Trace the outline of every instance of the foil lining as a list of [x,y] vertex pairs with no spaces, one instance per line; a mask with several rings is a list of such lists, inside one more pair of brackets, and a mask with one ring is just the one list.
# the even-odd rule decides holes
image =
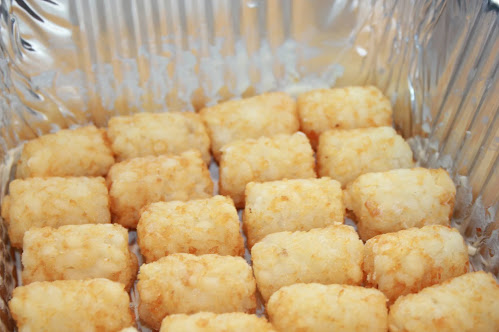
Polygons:
[[[445,167],[451,174],[458,189],[453,225],[459,229],[468,243],[473,269],[490,271],[497,277],[499,273],[498,171],[499,167],[499,11],[496,0],[459,1],[443,0],[400,1],[392,0],[315,0],[184,0],[49,0],[0,0],[0,200],[5,193],[23,142],[42,134],[89,123],[105,126],[111,116],[142,111],[158,112],[175,110],[192,111],[227,99],[245,97],[266,91],[283,90],[295,95],[303,91],[323,87],[373,84],[381,88],[390,98],[394,107],[394,126],[409,140],[418,164],[428,167]],[[15,258],[10,248],[4,225],[0,225],[0,330],[11,331],[13,326],[6,303],[16,283]]]

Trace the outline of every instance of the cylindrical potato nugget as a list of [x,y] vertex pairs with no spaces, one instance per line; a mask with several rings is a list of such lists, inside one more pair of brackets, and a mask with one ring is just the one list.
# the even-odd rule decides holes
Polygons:
[[331,130],[324,133],[320,136],[317,154],[317,164],[319,176],[328,176],[338,181],[345,186],[362,174],[372,172],[379,172],[402,168],[410,168],[414,166],[412,150],[406,141],[390,127],[379,127],[377,128],[369,128],[345,130]]
[[103,225],[89,224],[87,225],[73,225],[63,226],[57,229],[49,227],[39,228],[33,228],[26,232],[24,238],[22,258],[23,268],[22,275],[23,283],[28,284],[35,281],[69,280],[95,278],[104,278],[123,283],[128,290],[132,285],[137,273],[138,267],[137,257],[128,248],[128,231],[118,224],[107,224]]
[[11,182],[9,186],[9,195],[5,197],[2,203],[2,215],[8,226],[9,237],[13,247],[22,248],[24,233],[32,227],[43,227],[48,226],[56,228],[63,225],[107,223],[111,223],[108,192],[104,178],[100,177],[93,178],[87,177],[51,177],[49,178],[30,178],[23,180],[18,179]]
[[212,151],[216,160],[220,160],[221,148],[226,144],[238,140],[252,138],[256,139],[262,136],[273,136],[279,134],[291,134],[299,131],[299,124],[295,101],[287,94],[283,92],[272,92],[256,96],[239,100],[234,100],[228,101],[209,107],[202,109],[200,113],[207,127],[211,140],[211,145]]
[[139,313],[141,319],[153,329],[159,329],[161,322],[165,316],[178,313],[184,313],[189,314],[204,311],[208,311],[216,313],[239,312],[253,313],[256,309],[255,282],[251,268],[243,258],[239,257],[223,256],[212,254],[197,256],[189,254],[172,254],[152,263],[141,265],[137,285],[140,298]]
[[17,178],[63,176],[105,176],[110,168],[114,163],[114,158],[104,129],[99,129],[94,126],[87,126],[71,130],[67,129],[58,131],[57,133],[44,135],[28,142],[23,146],[23,150],[17,166],[16,175]]
[[470,273],[448,280],[443,283],[426,288],[416,294],[411,294],[401,297],[390,307],[389,320],[389,330],[393,332],[417,332],[421,331],[432,332],[484,332],[499,331],[499,285],[491,274],[480,271],[478,272]]
[[249,248],[269,234],[284,231],[304,231],[336,224],[342,224],[344,220],[345,209],[343,201],[343,193],[339,182],[326,177],[318,179],[303,179],[285,180],[260,183],[251,182],[246,186],[245,195],[246,204],[243,215],[243,225],[247,235]]
[[358,230],[361,238],[365,241],[377,235],[414,227],[420,227],[433,224],[449,225],[452,214],[456,192],[454,184],[446,171],[442,169],[436,169],[415,168],[392,170],[387,172],[369,173],[361,176],[348,186],[345,192],[345,203],[347,208],[353,212],[358,223]]
[[240,256],[244,255],[244,241],[240,232],[240,225],[237,212],[231,199],[224,196],[215,196],[208,199],[193,200],[186,202],[177,201],[152,203],[143,210],[137,227],[138,242],[141,253],[148,263],[173,253],[188,253],[197,255],[214,254]]
[[359,286],[341,285],[325,285],[314,283],[308,284],[297,284],[281,288],[270,297],[267,306],[267,310],[270,320],[278,331],[293,332],[333,332],[338,331],[367,332],[376,331],[383,332],[387,331],[388,321],[388,312],[386,304],[386,297],[379,290],[364,288]]
[[387,126],[391,126],[392,122],[392,108],[390,102],[379,89],[373,86],[352,86],[343,88],[323,89],[315,90],[304,93],[298,96],[297,104],[301,127],[301,129],[309,138],[315,149],[319,136],[324,132],[330,129],[348,129],[372,127]]
[[14,289],[12,298],[9,303],[9,307],[20,332],[28,331],[47,332],[65,332],[69,331],[76,332],[100,331],[105,332],[114,332],[134,325],[134,318],[130,306],[130,300],[123,284],[104,279],[89,279],[87,280],[67,280],[48,282],[37,282]]
[[256,315],[237,312],[231,313],[216,314],[209,312],[203,312],[192,315],[180,314],[171,315],[164,318],[162,322],[160,332],[176,332],[180,331],[189,332],[275,332],[271,324],[264,318],[257,317]]
[[365,272],[367,286],[375,287],[384,293],[391,302],[395,301],[399,296],[417,292],[424,288],[463,274],[468,271],[468,251],[464,240],[457,230],[447,226],[435,225],[429,225],[422,228],[412,228],[392,233],[379,235],[367,241],[364,248],[364,259],[363,268]]
[[135,228],[139,220],[141,208],[153,202],[178,200],[183,201],[193,199],[210,197],[213,193],[213,184],[207,167],[201,157],[201,153],[195,149],[176,156],[149,156],[127,160],[116,164],[111,168],[107,177],[111,206],[112,217],[113,221],[129,228]]
[[118,161],[122,161],[128,159],[152,155],[156,156],[166,154],[179,154],[191,149],[196,149],[201,152],[203,160],[208,164],[211,158],[209,150],[210,148],[210,141],[205,127],[200,116],[197,114],[189,112],[167,112],[163,113],[138,113],[128,116],[118,116],[110,119],[108,125],[108,134],[111,144],[112,149],[115,154]]
[[282,287],[298,283],[345,284],[358,285],[362,283],[363,275],[362,269],[363,245],[353,227],[345,225],[336,225],[323,228],[314,229],[306,232],[281,232],[268,235],[261,241],[255,244],[251,251],[254,273],[259,291],[266,302],[275,291]]
[[270,138],[266,137],[236,141],[225,145],[222,149],[222,155],[220,163],[220,194],[231,196],[237,208],[244,208],[244,193],[246,185],[250,182],[262,182],[285,179],[308,178],[316,178],[314,169],[315,163],[313,151],[307,138],[303,133],[298,132],[292,135],[278,135]]

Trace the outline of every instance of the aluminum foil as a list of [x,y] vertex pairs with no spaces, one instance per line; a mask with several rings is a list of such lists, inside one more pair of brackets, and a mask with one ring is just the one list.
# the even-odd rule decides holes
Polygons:
[[[280,0],[105,0],[0,0],[0,200],[5,193],[21,144],[28,139],[63,128],[90,123],[105,126],[110,116],[142,111],[194,110],[225,100],[273,90],[283,90],[295,95],[303,91],[321,87],[373,84],[379,87],[392,99],[395,127],[409,140],[420,166],[448,168],[458,188],[457,201],[453,222],[469,243],[471,266],[499,275],[498,165],[499,161],[499,22],[497,0],[458,1],[454,0],[338,0],[334,1]],[[13,330],[7,307],[7,302],[15,283],[14,259],[8,243],[5,227],[1,226],[0,295],[0,330]]]

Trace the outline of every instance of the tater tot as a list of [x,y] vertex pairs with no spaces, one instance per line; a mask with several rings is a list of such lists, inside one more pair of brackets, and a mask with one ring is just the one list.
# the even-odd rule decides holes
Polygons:
[[257,317],[256,315],[237,312],[218,314],[207,312],[203,312],[191,315],[181,314],[172,315],[165,317],[162,322],[160,332],[176,332],[180,331],[189,332],[275,332],[271,324],[264,318]]
[[114,158],[104,129],[99,129],[94,126],[88,126],[70,130],[61,130],[54,134],[47,134],[30,141],[25,144],[19,161],[17,167],[16,176],[18,178],[60,176],[105,176],[110,168],[114,163]]
[[456,192],[454,184],[446,171],[442,169],[433,169],[416,168],[412,169],[401,169],[384,172],[364,174],[348,186],[345,192],[345,206],[354,213],[357,223],[360,236],[365,241],[374,236],[385,233],[394,232],[404,229],[434,224],[449,225],[453,210]]
[[212,254],[197,256],[189,254],[172,254],[152,263],[142,265],[139,273],[137,286],[140,298],[139,313],[141,319],[153,329],[159,329],[162,319],[167,315],[179,313],[189,314],[204,311],[208,311],[216,313],[237,312],[254,313],[256,308],[255,283],[251,268],[242,257],[223,256]]
[[413,155],[410,147],[407,142],[390,127],[380,127],[376,128],[369,128],[345,130],[331,130],[326,132],[321,135],[317,152],[317,167],[319,176],[327,176],[339,181],[344,186],[354,180],[359,176],[365,173],[372,172],[379,172],[402,168],[409,168],[413,167]]
[[335,225],[324,228],[315,229],[305,232],[281,232],[268,235],[262,240],[254,245],[251,251],[254,273],[259,291],[266,302],[275,291],[282,287],[298,283],[345,284],[357,285],[361,283],[363,278],[362,266],[363,252],[363,244],[353,227],[345,225]]
[[9,307],[20,332],[28,331],[47,332],[58,332],[77,331],[86,332],[91,331],[114,332],[134,325],[133,313],[130,309],[130,300],[123,284],[104,279],[90,279],[86,280],[67,280],[48,282],[37,282],[14,289],[12,298],[9,303]]
[[246,185],[250,182],[262,182],[285,179],[308,178],[316,178],[314,167],[315,163],[313,151],[307,138],[302,132],[291,135],[278,135],[270,138],[266,137],[236,141],[225,145],[222,149],[222,155],[220,163],[220,194],[231,196],[237,208],[244,208],[244,192]]
[[449,280],[443,283],[426,288],[416,294],[412,294],[400,297],[390,308],[389,319],[389,330],[393,332],[417,332],[421,331],[432,332],[451,332],[455,331],[468,332],[484,332],[499,331],[499,285],[491,274],[481,271],[466,274]]
[[319,136],[324,132],[330,129],[348,129],[372,127],[387,126],[391,126],[392,122],[392,108],[390,102],[379,89],[373,86],[351,86],[351,87],[316,90],[304,93],[298,96],[297,104],[301,127],[302,131],[307,134],[314,147],[317,145]]
[[343,194],[340,183],[327,177],[318,179],[303,179],[285,180],[261,183],[250,183],[246,186],[245,195],[246,204],[243,215],[244,228],[247,235],[249,248],[269,234],[284,231],[304,231],[316,228],[324,227],[334,224],[342,224],[344,220],[345,207],[343,201]]
[[233,141],[251,138],[258,138],[262,136],[273,136],[279,134],[291,134],[299,131],[299,122],[296,107],[296,103],[290,96],[283,92],[273,92],[239,100],[233,100],[221,103],[214,106],[202,109],[200,113],[207,127],[211,140],[211,145],[212,151],[216,160],[220,160],[221,150],[222,146]]
[[189,112],[168,112],[164,113],[139,113],[128,116],[121,116],[110,118],[108,125],[108,135],[111,142],[112,149],[115,154],[118,161],[151,155],[156,156],[166,154],[179,154],[191,149],[196,149],[200,151],[205,162],[209,163],[211,158],[209,150],[210,148],[210,141],[205,127],[200,116],[197,114]]
[[364,248],[364,263],[363,268],[366,275],[366,285],[377,288],[384,293],[391,302],[395,301],[399,296],[417,292],[424,288],[463,274],[468,271],[468,251],[464,240],[457,230],[447,226],[435,225],[429,225],[422,228],[412,228],[392,233],[379,235],[367,241]]
[[325,285],[314,283],[308,284],[297,284],[281,288],[271,296],[267,306],[267,311],[271,322],[278,331],[295,332],[331,332],[338,331],[365,332],[376,331],[383,332],[387,331],[388,315],[385,296],[379,290],[363,288],[359,286],[339,285]]
[[111,206],[112,220],[126,227],[135,228],[139,220],[141,208],[153,202],[178,200],[183,201],[193,199],[210,197],[213,193],[213,184],[207,167],[201,157],[201,153],[195,149],[176,156],[150,156],[132,159],[115,164],[110,170],[107,177]]
[[48,226],[56,228],[63,225],[80,224],[110,223],[111,219],[109,208],[109,197],[104,178],[100,177],[93,178],[87,177],[71,177],[65,178],[53,177],[51,178],[31,178],[23,180],[19,179],[12,181],[9,186],[9,195],[4,197],[2,204],[2,216],[7,223],[11,245],[16,248],[22,248],[24,233],[32,227],[41,227]]
[[148,263],[173,253],[188,253],[197,255],[214,254],[238,256],[244,255],[244,242],[240,230],[240,225],[237,212],[231,199],[224,196],[215,196],[208,199],[193,200],[186,202],[177,201],[153,203],[146,207],[142,213],[137,228],[138,243],[142,254]]
[[118,224],[107,224],[103,225],[89,224],[87,225],[73,225],[63,226],[57,229],[49,227],[31,229],[25,233],[22,257],[23,268],[22,275],[23,283],[28,284],[35,281],[69,280],[93,278],[104,278],[123,283],[128,290],[132,285],[138,270],[137,257],[128,250],[128,231]]

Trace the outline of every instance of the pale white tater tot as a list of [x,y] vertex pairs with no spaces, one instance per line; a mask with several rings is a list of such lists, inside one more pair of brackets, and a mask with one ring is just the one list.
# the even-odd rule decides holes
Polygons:
[[220,168],[219,188],[222,195],[229,195],[234,201],[236,207],[240,208],[244,207],[244,193],[246,185],[251,182],[262,182],[285,179],[308,178],[315,178],[315,162],[312,149],[308,140],[304,134],[299,132],[292,135],[279,135],[271,137],[262,137],[258,139],[249,139],[237,141],[227,144],[221,149],[222,153]]
[[213,184],[207,167],[201,157],[201,153],[195,149],[178,155],[172,156],[163,155],[159,156],[150,156],[131,159],[116,164],[110,169],[107,179],[111,205],[112,221],[129,228],[135,228],[139,220],[141,208],[153,202],[178,200],[183,201],[193,199],[210,197],[213,193]]
[[110,119],[108,125],[108,136],[111,142],[112,149],[115,154],[118,161],[151,155],[156,156],[166,154],[179,154],[188,150],[195,149],[200,151],[205,162],[209,163],[211,158],[210,151],[210,140],[201,118],[198,114],[190,112],[167,112],[163,113],[138,113],[127,116],[118,116]]
[[54,134],[49,134],[41,136],[28,142],[23,146],[23,150],[17,166],[16,176],[18,178],[60,176],[105,176],[110,168],[114,163],[114,158],[105,130],[92,126],[80,127],[82,128],[61,130]]
[[195,200],[185,202],[177,201],[152,203],[143,209],[137,228],[138,243],[141,253],[145,258],[146,262],[151,262],[173,253],[189,253],[197,255],[212,254],[239,256],[244,255],[244,242],[240,230],[240,225],[237,211],[231,199],[224,196],[215,196],[211,198]]
[[378,172],[401,168],[409,168],[413,167],[413,155],[410,147],[407,142],[390,127],[378,127],[376,128],[368,128],[345,130],[331,130],[324,133],[320,136],[317,152],[317,167],[319,176],[328,176],[338,181],[344,186],[356,179],[360,175],[370,172]]
[[415,168],[413,169],[401,169],[375,173],[364,174],[349,185],[345,191],[345,203],[347,208],[353,212],[358,223],[358,230],[361,237],[365,241],[374,236],[385,233],[394,232],[404,229],[434,224],[449,225],[455,201],[456,189],[448,173],[442,169],[436,169]]
[[226,144],[238,140],[250,138],[258,138],[262,136],[273,136],[279,134],[291,134],[298,131],[299,127],[299,122],[296,107],[296,103],[293,98],[283,92],[272,92],[248,98],[226,101],[213,106],[202,109],[200,113],[207,127],[211,140],[211,148],[216,160],[220,160],[221,148]]
[[128,248],[128,230],[117,224],[88,224],[86,225],[72,225],[62,226],[56,229],[50,227],[38,228],[32,228],[25,233],[23,246],[22,261],[23,266],[22,275],[23,284],[39,281],[70,280],[81,280],[91,278],[104,278],[123,283],[128,290],[132,285],[137,273],[138,267],[137,257]]
[[268,234],[284,231],[304,231],[336,224],[342,224],[344,220],[345,208],[343,201],[343,193],[339,182],[326,177],[318,179],[299,179],[275,181],[262,183],[251,182],[246,186],[245,195],[246,204],[243,214],[243,224],[247,236],[249,249]]
[[324,132],[330,129],[348,129],[372,127],[387,126],[391,126],[392,122],[392,108],[389,100],[379,89],[373,86],[352,86],[350,87],[314,90],[302,94],[298,96],[297,104],[301,126],[301,130],[306,133],[315,148],[317,144],[319,136]]
[[180,331],[189,332],[275,332],[271,324],[264,318],[255,315],[238,312],[218,314],[209,312],[203,312],[191,315],[181,314],[176,314],[165,317],[162,322],[160,332],[176,332]]
[[31,228],[48,226],[56,228],[60,226],[72,224],[86,224],[107,223],[111,222],[108,191],[104,178],[100,177],[93,178],[89,177],[50,177],[48,178],[38,178],[18,179],[11,182],[9,186],[9,195],[4,197],[2,204],[2,216],[7,223],[10,241],[13,247],[22,248],[24,233]]
[[9,302],[10,311],[20,332],[30,331],[47,332],[65,332],[69,331],[80,332],[96,331],[113,332],[135,325],[134,317],[130,307],[130,299],[122,284],[105,279],[90,279],[86,280],[67,280],[47,282],[36,282],[14,289],[12,298]]
[[466,274],[449,280],[443,283],[426,288],[416,294],[411,294],[401,297],[390,307],[389,320],[389,330],[393,332],[417,332],[421,331],[432,332],[451,332],[455,331],[470,332],[484,332],[499,331],[499,285],[491,274],[481,271]]
[[298,283],[345,284],[358,285],[362,283],[363,275],[362,269],[363,245],[353,227],[345,225],[336,225],[323,228],[319,228],[304,232],[282,232],[270,234],[254,245],[251,251],[254,273],[258,288],[265,302],[273,293],[282,287]]
[[376,331],[383,332],[387,331],[388,319],[388,312],[386,304],[387,299],[380,291],[357,286],[332,284],[326,285],[314,283],[306,284],[302,283],[284,287],[273,294],[267,304],[267,311],[271,322],[278,331],[295,332],[333,332],[338,331],[367,332]]
[[239,312],[254,313],[256,308],[256,286],[251,268],[245,260],[241,257],[222,256],[214,254],[210,254],[198,256],[180,253],[164,257],[155,262],[142,265],[139,274],[137,287],[140,299],[139,312],[141,319],[153,329],[159,329],[163,318],[168,315],[180,313],[189,314],[204,311],[208,311],[216,313]]
[[399,296],[417,292],[424,288],[463,274],[468,271],[468,249],[462,237],[457,230],[447,226],[435,225],[431,225],[420,228],[412,228],[396,232],[379,235],[367,241],[364,248],[364,259],[363,268],[366,275],[366,285],[377,288],[384,293],[391,302],[395,301]]

